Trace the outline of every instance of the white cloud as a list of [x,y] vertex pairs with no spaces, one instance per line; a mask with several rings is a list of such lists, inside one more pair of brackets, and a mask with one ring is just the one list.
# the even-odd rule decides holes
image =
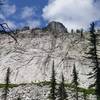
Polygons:
[[30,7],[24,7],[22,11],[21,17],[22,19],[31,18],[34,14],[35,16],[35,12],[34,8]]
[[29,20],[26,22],[29,27],[30,25],[30,28],[33,28],[41,26],[40,25],[40,21],[36,20]]
[[74,28],[72,29],[82,28],[86,28],[90,23],[92,21],[100,19],[100,12],[98,8],[93,4],[93,0],[65,0],[67,1],[63,0],[50,0],[48,4],[49,5],[46,5],[43,9],[43,17],[45,20],[52,21],[57,21],[61,22],[67,27],[69,28],[67,29],[70,29]]
[[5,4],[2,8],[3,11],[5,16],[9,16],[12,15],[16,13],[16,5],[13,5]]
[[5,20],[5,16],[4,15],[0,13],[0,23],[1,23]]
[[[11,17],[10,16],[16,13],[16,6],[15,5],[11,5],[4,3],[6,4],[2,6],[0,14],[0,23],[7,23],[7,25],[11,28],[16,28],[16,26],[15,22],[8,19],[7,17]],[[6,27],[6,26],[5,25],[5,27]]]
[[[2,6],[0,14],[0,23],[7,23],[7,25],[11,28],[16,28],[16,26],[15,22],[8,19],[7,17],[11,17],[10,16],[16,13],[16,6],[15,5],[11,5],[4,3],[6,4]],[[5,25],[5,27],[6,27],[6,26]]]
[[10,27],[8,28],[15,29],[16,27],[16,26],[15,22],[14,22],[10,20],[6,20],[5,23],[8,23],[6,24]]

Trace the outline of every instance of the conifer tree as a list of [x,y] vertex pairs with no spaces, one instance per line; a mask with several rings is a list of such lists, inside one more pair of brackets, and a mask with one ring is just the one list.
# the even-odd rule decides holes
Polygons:
[[62,73],[62,80],[60,84],[59,85],[58,92],[57,93],[58,97],[57,95],[58,99],[59,100],[68,100],[68,96],[66,91],[64,81],[64,77]]
[[75,88],[76,95],[75,96],[76,100],[78,100],[78,84],[79,86],[78,79],[78,74],[76,70],[75,64],[74,63],[73,72],[73,78],[72,83]]
[[10,68],[8,68],[7,71],[5,81],[4,93],[3,96],[4,100],[7,100],[7,95],[9,91],[9,87],[10,79],[9,80],[10,74]]
[[50,100],[55,100],[56,98],[56,82],[55,75],[54,64],[54,60],[53,62],[52,69],[52,73],[50,85],[50,92],[49,96]]
[[99,41],[98,42],[98,37],[99,35],[95,33],[95,25],[94,21],[91,25],[90,30],[90,40],[89,38],[90,45],[89,43],[90,46],[88,54],[87,52],[88,56],[87,58],[93,61],[90,63],[93,65],[89,66],[92,68],[92,73],[90,77],[90,78],[94,78],[95,80],[94,84],[91,86],[95,86],[96,93],[97,97],[97,100],[100,100],[100,68],[99,61],[100,57],[99,59],[98,54],[97,45]]
[[83,92],[83,99],[86,100],[87,100],[87,96],[86,91],[85,89]]

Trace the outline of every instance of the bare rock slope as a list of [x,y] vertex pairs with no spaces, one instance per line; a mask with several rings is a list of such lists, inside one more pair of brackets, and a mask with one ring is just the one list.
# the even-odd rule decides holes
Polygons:
[[61,76],[62,72],[63,72],[66,82],[71,82],[72,76],[73,65],[75,64],[76,66],[76,68],[79,74],[79,81],[81,86],[87,86],[94,80],[88,80],[88,76],[87,75],[91,70],[89,67],[90,61],[85,58],[84,56],[86,56],[85,53],[87,51],[88,47],[88,40],[87,42],[88,33],[84,32],[83,35],[80,33],[68,33],[66,28],[61,23],[57,22],[51,22],[46,28],[42,29],[36,28],[37,29],[19,31],[16,35],[16,36],[18,43],[14,43],[16,42],[9,36],[5,34],[0,34],[0,83],[3,83],[4,81],[6,71],[9,66],[11,68],[11,72],[10,79],[11,83],[29,83],[33,81],[37,81],[35,82],[42,81],[47,81],[49,80],[51,76],[51,71],[53,59],[55,64],[56,77],[58,82],[60,81]]

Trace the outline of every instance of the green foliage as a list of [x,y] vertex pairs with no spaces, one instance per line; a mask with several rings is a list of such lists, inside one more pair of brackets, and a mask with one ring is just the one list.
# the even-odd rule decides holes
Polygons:
[[[18,84],[9,84],[9,86],[7,87],[11,88],[19,86]],[[6,84],[0,84],[0,88],[5,88]]]
[[85,94],[90,95],[90,94],[95,95],[95,89],[91,88],[86,89],[82,88],[78,88],[79,93],[80,92],[84,92],[83,93],[85,92]]

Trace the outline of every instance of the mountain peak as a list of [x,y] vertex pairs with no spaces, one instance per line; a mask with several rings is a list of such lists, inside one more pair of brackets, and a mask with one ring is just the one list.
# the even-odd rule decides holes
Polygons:
[[47,26],[47,29],[50,31],[57,33],[66,33],[67,31],[67,30],[63,24],[59,22],[54,21],[50,22]]

